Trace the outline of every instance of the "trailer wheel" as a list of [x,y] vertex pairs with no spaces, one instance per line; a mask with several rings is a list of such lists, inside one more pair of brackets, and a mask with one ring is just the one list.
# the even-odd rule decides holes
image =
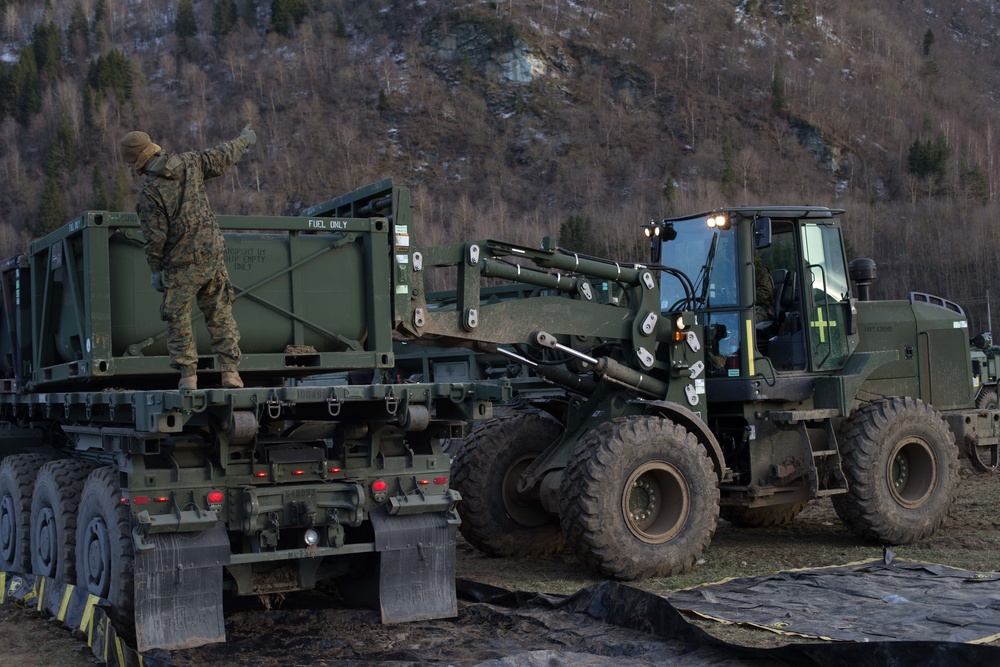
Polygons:
[[78,512],[75,557],[78,587],[111,603],[113,617],[120,621],[123,628],[131,628],[134,609],[134,587],[132,575],[134,558],[129,509],[121,500],[121,493],[117,473],[110,466],[93,470],[83,485]]
[[602,574],[623,580],[680,574],[690,569],[712,539],[718,522],[720,493],[712,462],[704,448],[690,432],[665,418],[650,416],[633,416],[613,420],[597,427],[578,443],[564,472],[560,506],[561,524],[568,543],[584,563]]
[[993,390],[984,390],[979,395],[976,401],[976,407],[980,409],[989,410],[993,410],[997,409],[999,404],[997,391]]
[[80,494],[85,478],[94,467],[90,463],[73,460],[55,460],[44,464],[39,471],[35,484],[31,507],[31,517],[30,548],[33,574],[49,577],[59,582],[76,583],[75,558],[75,549],[78,507],[80,502]]
[[907,397],[893,397],[874,401],[851,414],[841,428],[840,446],[849,491],[832,497],[833,506],[843,523],[863,538],[890,544],[904,544],[928,537],[940,527],[955,499],[958,476],[958,451],[953,435],[938,413],[920,400]]
[[47,461],[49,457],[38,454],[21,454],[6,457],[0,465],[0,571],[27,573],[31,572],[31,556],[29,547],[31,504],[32,492],[39,467]]
[[778,505],[750,508],[734,506],[723,506],[720,511],[721,518],[739,527],[748,528],[759,528],[785,525],[793,521],[807,505],[803,502],[797,502]]
[[463,496],[457,508],[462,519],[460,530],[464,538],[477,549],[493,556],[534,556],[555,553],[563,549],[564,543],[557,519],[543,509],[537,500],[522,497],[517,491],[517,483],[522,473],[563,431],[561,424],[543,413],[525,412],[497,419],[477,429],[465,440],[458,444],[453,454],[453,485]]

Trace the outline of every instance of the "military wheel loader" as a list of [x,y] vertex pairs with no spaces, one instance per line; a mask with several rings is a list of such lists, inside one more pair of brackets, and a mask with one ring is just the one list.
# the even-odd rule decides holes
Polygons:
[[[627,264],[562,250],[547,239],[537,249],[490,239],[433,247],[420,247],[401,212],[409,209],[407,192],[385,184],[381,204],[395,219],[395,269],[411,286],[396,293],[397,339],[505,356],[562,391],[532,398],[529,409],[499,413],[451,450],[464,537],[477,548],[494,555],[544,554],[568,547],[596,572],[624,580],[681,573],[690,567],[710,543],[720,517],[745,527],[789,523],[812,499],[830,497],[841,520],[863,539],[895,545],[925,538],[941,526],[954,499],[961,455],[986,469],[996,469],[1000,413],[977,408],[967,323],[959,305],[920,292],[898,301],[869,300],[876,265],[868,259],[847,263],[837,209],[809,206],[727,208],[643,225],[651,250],[650,262]],[[442,269],[457,289],[445,300],[428,292],[431,276]],[[512,298],[498,298],[497,285],[509,285]]]

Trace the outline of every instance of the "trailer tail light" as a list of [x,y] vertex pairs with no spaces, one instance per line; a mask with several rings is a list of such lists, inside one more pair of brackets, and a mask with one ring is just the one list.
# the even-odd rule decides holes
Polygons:
[[132,504],[143,505],[149,503],[149,496],[144,495],[132,496]]
[[210,510],[217,510],[221,509],[224,498],[223,492],[218,490],[212,490],[207,495],[206,499]]
[[417,481],[418,485],[427,485],[430,483],[429,480],[423,479]]
[[373,497],[376,502],[382,502],[386,500],[388,493],[388,485],[386,481],[380,479],[373,482],[371,486]]
[[154,500],[161,503],[163,502],[167,502],[169,501],[169,497],[163,496],[161,497],[155,497]]
[[292,474],[295,475],[303,475],[305,474],[305,470],[301,469],[295,469],[297,470],[293,470]]
[[253,474],[257,478],[263,478],[267,477],[269,473],[265,471],[260,471]]
[[337,473],[341,472],[341,468],[339,467],[333,467],[329,468],[329,470],[330,473]]
[[435,477],[433,481],[434,481],[434,484],[439,485],[444,485],[448,483],[448,478],[446,477]]

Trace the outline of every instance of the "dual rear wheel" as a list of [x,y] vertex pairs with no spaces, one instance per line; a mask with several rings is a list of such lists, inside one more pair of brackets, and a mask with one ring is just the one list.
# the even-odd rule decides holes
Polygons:
[[110,467],[96,467],[89,462],[66,459],[51,461],[41,455],[24,454],[7,456],[0,465],[0,570],[41,575],[61,583],[73,584],[110,602],[115,614],[130,619],[133,607],[132,571],[133,551],[128,507],[122,502],[117,473]]

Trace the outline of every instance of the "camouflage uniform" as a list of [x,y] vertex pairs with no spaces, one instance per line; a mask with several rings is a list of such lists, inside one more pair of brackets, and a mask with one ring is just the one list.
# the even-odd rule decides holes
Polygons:
[[235,371],[240,359],[239,334],[232,312],[234,293],[224,261],[225,242],[209,203],[204,181],[222,174],[239,159],[253,141],[243,135],[211,149],[177,154],[155,153],[141,169],[145,177],[141,185],[136,208],[145,240],[144,246],[151,271],[161,273],[164,290],[161,317],[168,324],[167,343],[172,367],[179,370],[184,378],[196,373],[197,353],[191,319],[193,303],[196,299],[212,338],[212,351],[220,357],[222,371]]

